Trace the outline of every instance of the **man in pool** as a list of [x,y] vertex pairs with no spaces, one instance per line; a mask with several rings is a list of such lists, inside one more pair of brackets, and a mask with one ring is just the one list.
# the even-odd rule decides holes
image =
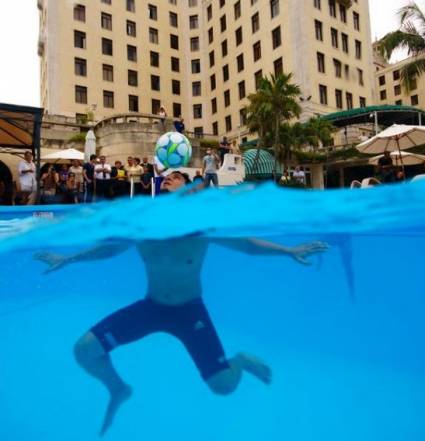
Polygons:
[[[205,382],[214,393],[224,395],[232,393],[240,382],[243,372],[247,372],[266,384],[271,383],[271,370],[267,365],[252,355],[240,353],[232,358],[226,358],[221,342],[202,299],[201,273],[202,265],[210,243],[219,245],[253,255],[286,255],[303,264],[308,264],[306,259],[309,255],[325,251],[328,247],[326,243],[314,242],[291,248],[257,239],[213,239],[193,235],[167,240],[146,240],[135,244],[146,269],[148,286],[145,298],[110,315],[91,328],[75,345],[75,358],[83,369],[104,384],[109,392],[110,397],[100,434],[104,434],[111,425],[118,409],[132,395],[132,390],[117,373],[111,361],[110,352],[119,346],[139,340],[152,333],[165,332],[174,336],[182,342],[191,356]],[[50,265],[46,272],[54,271],[72,263],[106,259],[125,251],[130,245],[103,245],[72,256],[59,256],[48,253],[40,253],[34,257]],[[180,190],[188,181],[188,177],[178,172],[172,172],[162,182],[162,190],[170,192]]]

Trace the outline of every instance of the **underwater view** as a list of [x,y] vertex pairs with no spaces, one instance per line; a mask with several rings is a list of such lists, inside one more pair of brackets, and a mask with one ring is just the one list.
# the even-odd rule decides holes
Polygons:
[[178,194],[72,207],[13,207],[0,209],[0,338],[0,439],[4,441],[90,441],[102,438],[113,441],[166,440],[204,441],[267,440],[315,441],[423,441],[425,437],[425,326],[424,313],[425,185],[421,182],[362,190],[313,191],[283,190],[272,185],[239,187],[191,194]]

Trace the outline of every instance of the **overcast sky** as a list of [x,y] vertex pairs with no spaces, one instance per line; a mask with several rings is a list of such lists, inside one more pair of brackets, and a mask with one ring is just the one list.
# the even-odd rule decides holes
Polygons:
[[[35,106],[39,106],[39,66],[37,52],[38,28],[38,13],[36,0],[18,0],[10,1],[0,0],[0,54],[2,62],[0,68],[0,102]],[[371,9],[372,39],[378,38],[399,25],[396,13],[401,6],[407,4],[409,0],[369,0]],[[418,0],[419,5],[425,5],[425,0]]]

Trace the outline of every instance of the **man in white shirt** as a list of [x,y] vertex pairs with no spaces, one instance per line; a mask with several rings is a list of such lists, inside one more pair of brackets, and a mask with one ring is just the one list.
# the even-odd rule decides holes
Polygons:
[[96,165],[94,170],[95,174],[96,186],[96,194],[99,199],[107,198],[111,198],[111,172],[112,168],[111,168],[110,164],[106,163],[106,157],[102,155],[99,159],[101,161]]
[[298,165],[295,169],[295,170],[293,173],[293,178],[295,182],[301,185],[305,186],[306,184],[306,178],[305,173]]
[[18,165],[18,172],[19,176],[20,188],[25,200],[25,203],[29,204],[34,202],[36,189],[36,169],[33,160],[32,152],[26,151],[24,155],[24,160],[20,161]]

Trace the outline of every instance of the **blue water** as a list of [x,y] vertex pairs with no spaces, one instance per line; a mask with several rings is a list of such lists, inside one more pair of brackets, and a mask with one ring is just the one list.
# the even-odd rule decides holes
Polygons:
[[425,184],[417,184],[353,191],[306,192],[282,190],[270,186],[206,192],[188,196],[167,196],[153,200],[142,199],[56,212],[53,219],[27,216],[18,209],[0,212],[0,342],[0,441],[96,441],[107,400],[105,389],[78,367],[71,352],[75,341],[93,324],[112,312],[143,297],[146,285],[143,265],[134,248],[108,260],[71,265],[58,272],[43,276],[45,265],[33,259],[34,252],[44,250],[70,254],[106,242],[129,242],[147,239],[163,240],[195,233],[205,238],[260,237],[288,246],[316,239],[328,241],[331,248],[320,257],[313,256],[308,268],[287,257],[250,256],[211,244],[202,271],[203,297],[229,357],[241,350],[258,355],[273,368],[273,382],[269,387],[246,374],[236,392],[228,397],[216,396],[205,386],[183,346],[170,336],[161,333],[116,350],[112,355],[117,368],[136,393],[122,408],[106,438],[111,441],[168,440],[202,441],[267,440],[317,441],[425,441],[425,306],[423,277],[425,240]]

